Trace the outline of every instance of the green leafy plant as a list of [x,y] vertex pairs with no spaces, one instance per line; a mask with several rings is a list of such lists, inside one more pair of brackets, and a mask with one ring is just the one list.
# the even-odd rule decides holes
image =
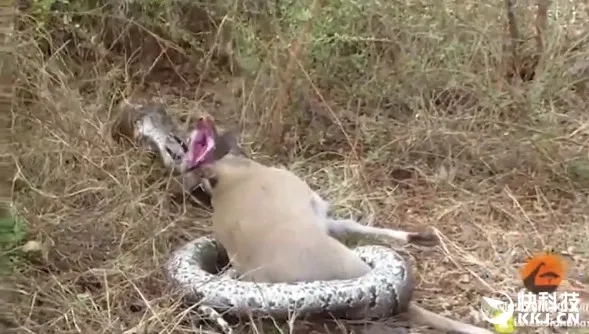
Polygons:
[[22,252],[19,251],[19,246],[25,241],[27,234],[27,228],[25,220],[11,214],[8,214],[0,217],[0,274],[8,274],[14,271],[15,267],[22,259]]

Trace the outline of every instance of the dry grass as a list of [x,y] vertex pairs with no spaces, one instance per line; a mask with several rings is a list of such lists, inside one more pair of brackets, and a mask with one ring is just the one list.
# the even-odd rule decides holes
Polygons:
[[[520,31],[507,34],[505,9],[450,2],[428,8],[411,3],[395,5],[402,14],[393,21],[382,12],[381,21],[369,22],[380,36],[348,36],[345,43],[356,43],[373,53],[360,72],[333,71],[345,60],[343,55],[330,55],[330,64],[321,63],[316,49],[307,42],[288,62],[287,78],[267,59],[256,76],[233,77],[216,70],[207,55],[200,77],[180,66],[155,73],[160,60],[176,61],[182,50],[155,32],[151,39],[160,50],[140,61],[134,55],[99,44],[71,51],[71,45],[51,40],[52,57],[31,39],[41,33],[24,30],[19,34],[19,95],[10,132],[15,141],[5,148],[15,162],[11,201],[18,215],[26,219],[29,239],[40,243],[39,251],[13,256],[14,272],[10,277],[11,320],[19,325],[18,333],[207,333],[169,292],[161,268],[171,251],[187,240],[208,232],[207,214],[195,208],[171,201],[163,186],[168,180],[156,163],[140,151],[119,146],[108,135],[115,104],[122,96],[160,98],[180,117],[206,111],[222,122],[241,130],[245,146],[261,161],[285,164],[334,203],[334,215],[373,216],[378,225],[414,230],[434,228],[443,238],[440,248],[399,247],[413,263],[417,280],[415,299],[428,308],[454,318],[486,327],[477,313],[481,297],[496,290],[514,292],[522,287],[517,272],[529,255],[552,248],[570,259],[570,281],[589,284],[589,200],[589,139],[588,91],[582,77],[588,73],[587,31],[547,22],[545,18],[533,19],[535,8],[514,8]],[[277,155],[267,156],[262,149],[270,119],[279,120],[284,115],[284,129]],[[243,321],[241,327],[250,332],[276,332],[272,325]],[[275,87],[292,87],[278,96],[288,96],[290,103],[274,102]],[[330,325],[329,332],[342,332],[345,325]],[[546,31],[546,36],[528,38],[534,31]],[[300,323],[296,331],[303,333],[311,330]],[[328,332],[317,323],[312,330]],[[427,330],[414,326],[412,332],[421,333]],[[290,326],[278,324],[286,333]],[[528,68],[514,68],[514,62]]]

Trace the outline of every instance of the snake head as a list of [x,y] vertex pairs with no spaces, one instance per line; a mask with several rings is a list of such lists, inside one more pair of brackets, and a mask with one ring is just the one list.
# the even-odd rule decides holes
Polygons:
[[187,141],[187,151],[182,161],[182,169],[185,171],[189,171],[197,168],[214,160],[214,153],[216,146],[216,138],[218,137],[213,118],[210,116],[202,116],[197,120],[194,128],[191,132]]

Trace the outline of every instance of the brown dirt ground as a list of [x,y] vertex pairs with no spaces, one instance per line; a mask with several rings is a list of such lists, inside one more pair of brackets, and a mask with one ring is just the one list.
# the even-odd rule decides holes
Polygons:
[[[484,101],[465,106],[432,101],[430,110],[412,113],[358,106],[333,92],[317,90],[308,96],[305,123],[289,132],[280,156],[265,154],[257,143],[263,141],[263,125],[241,107],[247,94],[235,95],[223,80],[194,89],[194,85],[174,84],[148,84],[140,94],[162,99],[177,116],[205,112],[241,132],[245,147],[260,161],[285,164],[333,202],[335,215],[361,217],[373,216],[377,226],[414,230],[432,229],[441,237],[441,246],[430,248],[394,245],[388,240],[376,241],[399,249],[411,262],[417,279],[415,300],[427,308],[452,318],[487,327],[478,312],[481,297],[496,290],[514,293],[523,286],[517,274],[529,256],[539,251],[553,250],[569,259],[568,280],[577,286],[589,283],[589,201],[587,196],[588,172],[577,164],[588,164],[589,135],[586,96],[579,91],[571,105],[545,105],[552,129],[523,118],[499,116],[499,111],[517,107],[517,88],[500,97],[492,109],[478,109]],[[13,184],[13,204],[31,229],[29,239],[43,244],[43,254],[31,255],[11,279],[13,319],[24,333],[207,333],[169,292],[161,269],[171,251],[184,242],[210,231],[206,212],[171,200],[163,185],[168,181],[157,162],[138,150],[113,143],[108,134],[113,109],[108,92],[117,70],[107,71],[89,74],[93,89],[87,92],[65,72],[51,78],[41,70],[36,82],[36,101],[20,108],[12,129],[15,142],[11,149],[18,167]],[[324,324],[298,325],[298,332],[346,332],[342,328],[352,328],[339,322],[324,328]],[[244,332],[278,333],[271,324],[242,326]],[[434,332],[415,325],[411,333]],[[328,109],[319,97],[326,97]],[[246,94],[255,84],[247,84]],[[450,95],[469,95],[445,91]]]

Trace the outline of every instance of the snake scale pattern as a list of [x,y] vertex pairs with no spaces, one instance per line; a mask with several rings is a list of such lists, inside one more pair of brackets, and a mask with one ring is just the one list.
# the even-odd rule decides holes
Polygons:
[[173,253],[167,264],[167,272],[172,282],[189,298],[200,301],[213,308],[244,316],[250,315],[270,315],[274,317],[286,317],[296,309],[299,314],[309,314],[326,312],[345,315],[350,318],[377,318],[390,316],[404,310],[412,292],[407,287],[412,279],[404,259],[397,253],[383,246],[366,246],[354,248],[354,252],[372,267],[372,271],[359,279],[292,283],[257,283],[235,280],[229,277],[212,273],[217,259],[217,244],[213,238],[205,236],[189,242]]
[[[232,334],[232,328],[217,311],[227,312],[237,316],[271,316],[277,318],[284,318],[296,311],[297,315],[325,314],[352,319],[379,318],[391,316],[406,310],[412,297],[413,287],[413,278],[408,263],[396,252],[383,246],[364,246],[355,248],[354,252],[373,269],[370,273],[357,279],[292,283],[256,283],[237,280],[230,275],[218,273],[220,251],[216,242],[211,236],[204,236],[187,243],[172,254],[166,266],[167,277],[185,298],[188,303],[195,304],[198,313],[214,322],[226,334]],[[178,153],[174,151],[174,156],[170,156],[169,143],[178,142],[170,137],[183,140],[183,136],[171,133],[169,124],[173,123],[167,114],[168,119],[161,126],[162,112],[152,113],[149,107],[144,107],[134,119],[134,126],[138,132],[142,143],[150,143],[145,148],[157,154],[168,168],[173,169],[178,162]]]

